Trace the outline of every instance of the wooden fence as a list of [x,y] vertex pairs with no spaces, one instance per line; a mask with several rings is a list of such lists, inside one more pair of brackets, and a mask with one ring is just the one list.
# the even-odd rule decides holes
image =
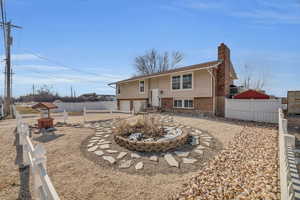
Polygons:
[[44,200],[58,200],[60,199],[47,173],[46,166],[46,152],[43,146],[39,144],[35,146],[32,143],[30,137],[30,130],[28,124],[23,122],[21,115],[16,111],[17,128],[17,132],[19,140],[19,144],[22,148],[23,154],[22,152],[23,157],[21,163],[24,166],[30,166],[32,177],[33,175],[34,186],[33,188],[35,199]]
[[244,99],[225,99],[225,117],[227,118],[244,120],[262,122],[274,123],[278,123],[278,109],[282,107],[281,99],[268,99],[264,100]]
[[280,175],[281,200],[292,200],[300,198],[300,180],[298,172],[296,165],[295,154],[295,136],[288,134],[287,127],[287,121],[284,117],[284,115],[280,107],[278,114],[279,123],[279,153]]

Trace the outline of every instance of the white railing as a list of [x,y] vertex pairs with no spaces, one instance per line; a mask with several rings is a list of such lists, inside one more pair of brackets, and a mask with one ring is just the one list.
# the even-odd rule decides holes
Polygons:
[[23,122],[20,114],[16,111],[17,128],[17,132],[19,139],[19,144],[16,145],[22,145],[23,155],[22,166],[30,166],[31,171],[33,176],[34,186],[35,199],[44,200],[59,200],[60,198],[55,190],[46,170],[46,152],[43,146],[39,144],[35,146],[32,143],[30,137],[30,130],[28,124]]
[[87,108],[85,107],[83,107],[83,121],[84,123],[88,121],[88,119],[87,114],[90,113],[112,113],[110,114],[114,113],[118,113],[129,114],[134,115],[134,111],[133,110],[131,111],[112,110],[87,110]]
[[300,180],[298,172],[296,165],[295,154],[294,149],[295,151],[295,136],[288,134],[287,127],[287,121],[288,120],[284,119],[284,115],[281,108],[280,108],[278,113],[279,117],[279,153],[280,175],[281,200],[292,200],[300,198],[300,192],[299,194],[300,184]]

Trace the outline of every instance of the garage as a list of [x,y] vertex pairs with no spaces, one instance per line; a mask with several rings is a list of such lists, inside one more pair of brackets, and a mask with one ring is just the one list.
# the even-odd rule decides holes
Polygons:
[[120,103],[120,110],[122,111],[126,111],[126,112],[130,111],[130,101],[128,100],[121,100]]
[[146,106],[146,101],[144,100],[136,100],[134,101],[133,102],[133,106],[134,112],[140,112],[144,110]]

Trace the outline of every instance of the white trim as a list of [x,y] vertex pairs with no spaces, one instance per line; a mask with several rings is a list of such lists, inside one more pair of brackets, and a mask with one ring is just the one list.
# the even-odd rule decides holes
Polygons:
[[[172,92],[181,91],[190,91],[194,89],[194,72],[189,72],[191,73],[177,73],[173,75],[170,76],[170,89]],[[189,88],[183,89],[183,75],[188,75],[191,74],[192,76],[192,88]],[[180,88],[178,89],[173,89],[172,84],[172,78],[178,76],[180,77]]]
[[[190,109],[194,109],[194,98],[174,98],[173,101],[173,108]],[[185,107],[184,105],[184,101],[186,101],[187,100],[191,100],[193,102],[193,106],[191,107]],[[176,107],[174,106],[175,104],[176,99],[177,100],[181,100],[182,102],[182,106],[180,107]]]
[[[145,80],[139,80],[139,85],[138,90],[140,94],[144,94],[145,92],[145,88],[146,82]],[[143,88],[144,86],[144,91],[142,92],[141,92],[140,88],[141,90],[141,82],[144,82]]]

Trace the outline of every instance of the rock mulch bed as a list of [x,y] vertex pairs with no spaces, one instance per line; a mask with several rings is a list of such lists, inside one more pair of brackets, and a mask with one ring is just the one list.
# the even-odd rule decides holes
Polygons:
[[280,199],[279,188],[278,167],[278,157],[277,132],[269,128],[249,127],[245,127],[241,133],[235,136],[228,148],[224,150],[204,167],[199,173],[199,174],[192,178],[189,183],[185,184],[182,192],[171,199],[181,200],[186,199],[190,200],[213,199],[265,199],[267,200]]
[[171,117],[166,116],[161,120],[170,127],[174,127],[174,129],[183,128],[187,130],[190,134],[189,142],[181,147],[164,153],[146,152],[137,152],[131,151],[115,143],[112,131],[113,121],[97,122],[85,125],[96,130],[94,135],[83,142],[82,147],[82,151],[84,155],[102,166],[109,167],[122,171],[132,173],[139,173],[152,175],[158,173],[184,173],[198,170],[202,167],[204,162],[216,155],[216,153],[220,150],[221,146],[219,142],[217,141],[206,132],[186,126],[185,125],[172,122]]

